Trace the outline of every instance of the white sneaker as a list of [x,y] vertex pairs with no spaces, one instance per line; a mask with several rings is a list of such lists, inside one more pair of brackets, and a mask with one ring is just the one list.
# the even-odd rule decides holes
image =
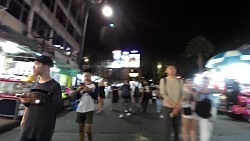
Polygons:
[[132,113],[127,113],[126,116],[130,116],[131,114]]
[[124,110],[125,113],[129,112],[127,111],[129,110]]
[[119,117],[119,118],[123,118],[124,116],[122,113]]
[[159,118],[162,119],[165,117],[162,115],[160,115]]

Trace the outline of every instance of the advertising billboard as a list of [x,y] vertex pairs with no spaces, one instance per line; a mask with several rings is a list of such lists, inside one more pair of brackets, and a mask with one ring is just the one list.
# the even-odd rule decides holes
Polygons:
[[109,68],[139,68],[140,66],[140,55],[137,50],[128,51],[124,51],[116,50],[112,52],[113,54],[113,59],[114,59],[112,63],[107,67]]

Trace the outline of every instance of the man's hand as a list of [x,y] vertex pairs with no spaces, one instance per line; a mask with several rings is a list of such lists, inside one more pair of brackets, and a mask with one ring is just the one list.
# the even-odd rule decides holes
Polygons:
[[173,112],[172,112],[174,116],[177,116],[179,114],[180,110],[180,108],[173,108]]
[[85,86],[84,89],[84,91],[88,92],[92,92],[93,90],[93,88],[90,88]]
[[20,98],[19,98],[22,103],[25,103],[34,104],[37,99],[36,95],[34,94],[29,93],[25,93],[21,95]]

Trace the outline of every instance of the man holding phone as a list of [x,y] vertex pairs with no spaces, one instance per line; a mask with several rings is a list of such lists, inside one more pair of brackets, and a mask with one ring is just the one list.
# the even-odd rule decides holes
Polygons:
[[84,136],[86,131],[88,137],[88,141],[92,141],[92,129],[93,119],[95,107],[94,102],[94,98],[96,94],[97,87],[95,83],[91,81],[91,70],[89,69],[85,69],[83,73],[84,78],[84,83],[81,83],[79,87],[77,88],[78,98],[80,99],[80,103],[78,105],[76,112],[77,112],[76,123],[80,124],[79,125],[79,127],[80,141],[84,141]]
[[43,55],[33,59],[29,59],[34,62],[34,67],[33,65],[34,74],[39,76],[39,80],[33,84],[30,93],[25,93],[18,96],[21,102],[26,106],[25,110],[24,115],[21,122],[21,130],[20,141],[51,141],[54,130],[56,119],[56,115],[58,111],[60,111],[62,100],[62,94],[60,84],[50,77],[50,68],[53,67],[53,62],[51,58],[47,56]]

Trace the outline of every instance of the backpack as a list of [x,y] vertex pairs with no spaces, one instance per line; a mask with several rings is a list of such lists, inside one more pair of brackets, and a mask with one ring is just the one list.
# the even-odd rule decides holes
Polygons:
[[94,82],[93,82],[95,86],[95,88],[94,92],[90,94],[93,99],[96,100],[97,100],[99,91],[98,86],[98,84]]
[[124,84],[121,88],[121,94],[122,98],[130,98],[130,85],[128,84]]
[[207,119],[210,117],[211,117],[211,111],[210,113],[212,105],[211,102],[211,100],[207,98],[206,98],[202,100],[197,102],[196,104],[195,113],[201,117]]
[[134,89],[134,97],[140,97],[141,96],[140,93],[138,85],[139,87],[139,82],[137,86],[134,85],[136,84],[133,84],[135,88]]

